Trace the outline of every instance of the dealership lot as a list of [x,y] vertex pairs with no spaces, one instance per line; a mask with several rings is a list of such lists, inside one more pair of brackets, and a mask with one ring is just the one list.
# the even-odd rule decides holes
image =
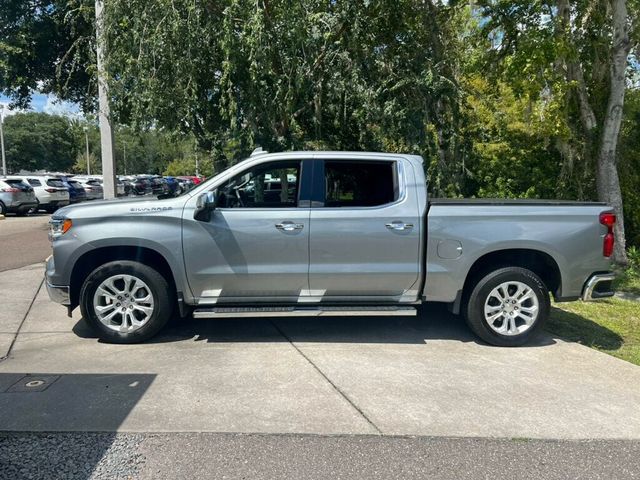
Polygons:
[[49,214],[40,213],[22,217],[9,215],[4,219],[0,219],[0,272],[44,261],[47,256],[51,254],[51,248],[47,237]]
[[638,367],[587,348],[545,336],[537,344],[517,349],[496,348],[477,343],[460,320],[438,307],[429,306],[416,318],[337,318],[200,320],[176,321],[154,341],[139,345],[111,345],[98,342],[76,312],[69,319],[64,309],[49,302],[42,285],[42,264],[7,271],[0,279],[0,292],[13,292],[0,311],[1,356],[12,349],[0,367],[0,430],[22,431],[219,432],[264,433],[351,434],[574,439],[640,439],[640,371]]

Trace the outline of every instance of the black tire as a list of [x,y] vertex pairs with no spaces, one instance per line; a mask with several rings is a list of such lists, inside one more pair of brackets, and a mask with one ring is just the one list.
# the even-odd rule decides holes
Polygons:
[[[100,339],[109,343],[130,344],[143,342],[155,336],[167,323],[173,311],[175,301],[167,280],[158,272],[149,266],[133,261],[113,261],[96,268],[86,279],[80,293],[80,307],[83,318],[98,335]],[[122,332],[110,329],[101,322],[95,312],[93,302],[94,295],[99,285],[108,278],[120,274],[132,275],[147,283],[153,297],[154,305],[154,310],[147,322],[140,328],[131,332]]]
[[0,215],[6,215],[7,211],[6,207],[2,201],[0,201]]
[[[518,267],[506,267],[487,273],[480,277],[467,299],[464,311],[468,325],[481,339],[492,345],[510,347],[523,345],[532,339],[543,327],[548,318],[550,310],[550,300],[548,290],[540,278],[532,271]],[[529,328],[519,334],[507,335],[500,334],[490,327],[484,312],[485,304],[493,289],[506,282],[522,282],[531,289],[538,302],[538,312],[536,318]],[[500,325],[501,321],[499,319],[496,324]]]
[[31,214],[36,214],[38,213],[40,208],[40,204],[38,200],[37,199],[36,206],[30,209],[29,212]]

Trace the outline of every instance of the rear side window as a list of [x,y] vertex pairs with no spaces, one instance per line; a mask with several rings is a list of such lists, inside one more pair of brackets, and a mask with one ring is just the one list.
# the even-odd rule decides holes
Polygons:
[[39,179],[33,178],[29,178],[28,181],[31,186],[37,187],[42,186],[42,185]]
[[369,207],[383,205],[394,202],[397,198],[397,178],[395,166],[395,162],[339,161],[325,161],[325,207]]
[[64,183],[59,179],[48,179],[46,182],[48,186],[52,187],[63,188],[64,188]]

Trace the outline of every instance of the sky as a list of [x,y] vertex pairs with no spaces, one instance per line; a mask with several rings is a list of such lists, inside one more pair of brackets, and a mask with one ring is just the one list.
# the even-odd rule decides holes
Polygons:
[[[34,93],[32,97],[31,106],[30,110],[32,111],[71,116],[80,116],[81,114],[77,105],[69,102],[59,102],[56,97],[52,95],[47,95],[36,93]],[[7,116],[17,113],[17,110],[8,110],[8,104],[10,103],[10,99],[0,93],[0,104],[5,105],[4,115]]]

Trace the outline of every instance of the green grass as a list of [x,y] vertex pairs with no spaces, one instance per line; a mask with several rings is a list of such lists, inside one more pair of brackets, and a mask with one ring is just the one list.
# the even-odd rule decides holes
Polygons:
[[640,302],[625,300],[614,298],[610,298],[591,302],[575,302],[554,304],[546,329],[551,333],[569,341],[574,341],[609,354],[640,366]]
[[640,296],[640,275],[634,270],[630,269],[626,269],[616,273],[616,278],[614,281],[614,290],[617,291],[627,292],[635,294]]
[[614,290],[640,295],[640,248],[633,246],[627,250],[628,264],[626,267],[618,267],[616,270],[616,279],[614,282]]

